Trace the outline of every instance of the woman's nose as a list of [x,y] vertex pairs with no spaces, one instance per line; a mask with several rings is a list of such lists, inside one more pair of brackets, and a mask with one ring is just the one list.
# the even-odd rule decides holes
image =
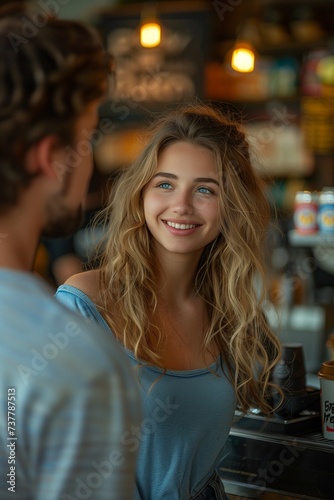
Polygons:
[[191,193],[185,192],[181,192],[177,194],[177,195],[174,202],[173,211],[178,214],[192,214],[193,212],[193,202],[192,198]]

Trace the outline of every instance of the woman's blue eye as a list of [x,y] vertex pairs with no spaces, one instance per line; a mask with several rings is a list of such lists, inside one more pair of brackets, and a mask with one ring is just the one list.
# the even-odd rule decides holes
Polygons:
[[166,182],[159,184],[158,187],[164,189],[169,189],[171,186],[171,184],[167,182]]
[[198,191],[204,194],[211,194],[213,193],[211,189],[205,187],[202,187],[198,188]]

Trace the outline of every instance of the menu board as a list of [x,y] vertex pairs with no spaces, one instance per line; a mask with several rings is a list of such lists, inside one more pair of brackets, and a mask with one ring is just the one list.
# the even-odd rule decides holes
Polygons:
[[170,103],[179,103],[197,96],[201,98],[203,94],[204,82],[204,68],[208,51],[210,31],[210,13],[207,9],[207,3],[180,2],[177,9],[173,2],[158,2],[155,13],[162,30],[160,46],[153,48],[145,48],[140,45],[139,27],[145,17],[144,4],[128,6],[121,8],[111,8],[101,13],[98,22],[98,26],[105,40],[107,49],[112,53],[116,61],[116,83],[110,91],[109,102],[104,108],[104,115],[111,113],[125,104],[129,112],[149,111],[159,109]]

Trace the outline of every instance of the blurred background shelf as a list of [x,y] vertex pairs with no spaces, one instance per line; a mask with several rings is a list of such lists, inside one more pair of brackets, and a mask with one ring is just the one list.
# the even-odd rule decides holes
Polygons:
[[334,247],[334,234],[328,234],[319,232],[310,234],[302,234],[295,230],[290,230],[288,233],[289,245],[296,247],[315,247],[319,246],[326,247]]

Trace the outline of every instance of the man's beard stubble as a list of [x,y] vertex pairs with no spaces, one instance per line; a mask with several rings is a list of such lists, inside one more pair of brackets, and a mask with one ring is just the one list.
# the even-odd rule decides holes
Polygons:
[[60,195],[50,200],[46,208],[47,214],[47,223],[42,232],[42,236],[48,238],[57,238],[69,236],[77,231],[81,226],[83,222],[83,208],[81,204],[77,209],[72,209],[66,206],[64,202],[63,195]]

